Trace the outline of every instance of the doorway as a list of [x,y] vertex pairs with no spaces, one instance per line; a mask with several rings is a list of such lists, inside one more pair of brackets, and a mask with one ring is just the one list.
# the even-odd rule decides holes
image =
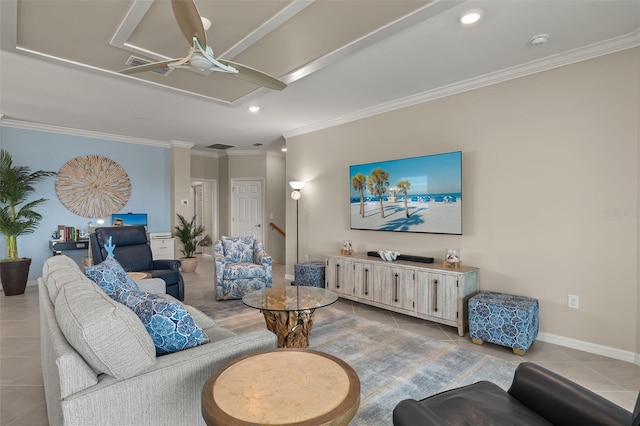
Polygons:
[[[217,222],[218,218],[217,209],[217,193],[216,189],[217,185],[215,180],[195,180],[191,182],[193,214],[196,218],[195,225],[202,225],[205,229],[205,235],[209,234],[214,241],[217,239]],[[208,257],[213,257],[213,247],[198,247],[196,252]]]

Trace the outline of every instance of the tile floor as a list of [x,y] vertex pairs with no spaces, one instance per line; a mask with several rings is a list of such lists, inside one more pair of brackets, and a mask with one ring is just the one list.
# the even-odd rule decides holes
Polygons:
[[[470,342],[468,335],[460,338],[453,327],[443,326],[340,299],[340,309],[352,310],[354,314],[409,330],[430,339],[446,341],[467,349],[489,354],[512,361],[534,361],[567,377],[598,393],[631,411],[640,388],[640,367],[634,364],[538,341],[534,343],[524,357],[515,356],[510,349],[488,344],[477,346]],[[36,286],[29,286],[24,295],[6,297],[0,293],[0,426],[47,425],[46,410],[40,361],[38,291]],[[186,302],[208,298],[213,299],[213,261],[205,258],[201,260],[197,272],[184,275],[185,279]],[[274,265],[274,284],[285,285],[284,265]]]

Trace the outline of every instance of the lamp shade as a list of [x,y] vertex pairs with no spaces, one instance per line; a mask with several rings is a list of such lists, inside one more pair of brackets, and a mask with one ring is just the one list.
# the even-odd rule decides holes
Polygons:
[[301,194],[298,190],[294,190],[291,194],[291,198],[296,201],[300,199],[301,195]]
[[305,182],[303,181],[290,181],[289,183],[292,189],[296,190],[297,191],[301,190],[305,185]]

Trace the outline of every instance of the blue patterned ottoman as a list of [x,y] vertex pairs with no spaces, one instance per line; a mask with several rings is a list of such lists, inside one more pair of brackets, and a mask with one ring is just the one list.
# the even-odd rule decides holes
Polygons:
[[325,287],[325,263],[321,261],[314,262],[310,262],[295,264],[294,267],[294,280],[293,285],[319,287]]
[[539,300],[526,297],[494,292],[482,292],[469,299],[469,325],[470,335],[473,342],[480,345],[486,341],[492,343],[512,348],[515,354],[524,355],[538,335],[539,323]]

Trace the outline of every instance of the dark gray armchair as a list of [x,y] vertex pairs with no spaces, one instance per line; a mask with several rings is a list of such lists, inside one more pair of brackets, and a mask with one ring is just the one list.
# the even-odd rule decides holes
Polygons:
[[147,240],[146,230],[144,226],[122,226],[118,227],[106,227],[96,228],[95,233],[90,235],[91,252],[94,264],[100,263],[108,256],[104,247],[109,241],[109,237],[113,238],[111,243],[115,246],[114,257],[127,272],[145,272],[150,273],[152,278],[162,278],[166,283],[166,293],[181,301],[184,301],[184,285],[183,278],[179,270],[181,264],[179,260],[153,260],[151,250]]
[[507,392],[491,382],[485,381],[443,392],[421,400],[403,400],[393,410],[393,422],[394,426],[461,425],[535,425],[592,426],[599,425],[614,426],[618,425],[635,426],[640,425],[640,398],[638,398],[633,414],[591,391],[569,380],[534,363],[524,362],[517,367],[512,385]]

